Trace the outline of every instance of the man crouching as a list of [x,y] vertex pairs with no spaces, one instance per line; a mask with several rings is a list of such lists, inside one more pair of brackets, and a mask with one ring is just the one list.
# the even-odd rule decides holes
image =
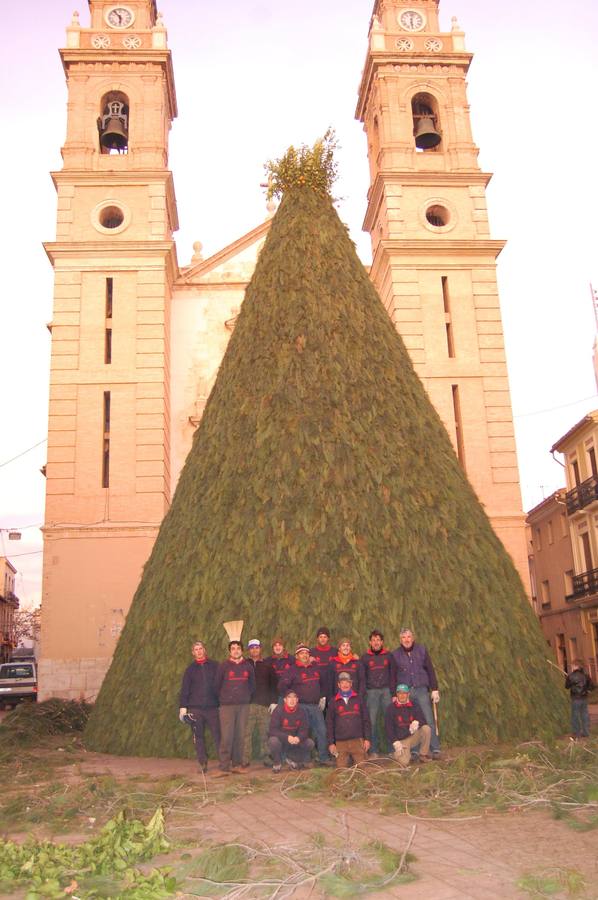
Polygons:
[[371,727],[368,709],[363,696],[353,690],[351,675],[347,672],[340,672],[338,678],[338,691],[329,704],[326,722],[329,751],[336,759],[336,768],[349,767],[351,758],[354,765],[366,761],[371,739]]
[[393,747],[395,751],[391,755],[400,765],[405,767],[409,765],[412,749],[418,748],[420,761],[427,761],[431,758],[429,752],[432,733],[429,725],[420,723],[425,721],[423,713],[417,702],[410,700],[410,688],[405,684],[398,684],[396,690],[396,694],[385,713],[385,728],[388,741]]
[[285,694],[282,705],[277,705],[272,712],[269,724],[269,736],[267,742],[267,746],[274,763],[272,769],[274,773],[280,772],[282,767],[282,753],[286,756],[287,765],[292,769],[303,769],[310,758],[310,754],[314,747],[314,741],[308,737],[309,731],[309,720],[306,711],[300,706],[297,693],[293,690],[288,690]]

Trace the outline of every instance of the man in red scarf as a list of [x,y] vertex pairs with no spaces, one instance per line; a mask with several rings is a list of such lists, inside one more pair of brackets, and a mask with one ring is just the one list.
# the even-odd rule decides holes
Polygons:
[[191,726],[199,768],[205,773],[209,764],[205,745],[205,730],[207,725],[211,733],[218,754],[220,743],[219,703],[215,685],[218,663],[209,659],[203,642],[197,640],[192,646],[192,653],[194,660],[187,668],[183,676],[179,702],[179,720],[188,722]]
[[359,694],[364,690],[363,683],[363,668],[357,654],[353,653],[350,638],[343,637],[339,642],[337,654],[331,657],[329,664],[328,685],[329,689],[328,700],[335,694],[339,674],[342,672],[347,672],[351,675],[352,681],[352,689]]

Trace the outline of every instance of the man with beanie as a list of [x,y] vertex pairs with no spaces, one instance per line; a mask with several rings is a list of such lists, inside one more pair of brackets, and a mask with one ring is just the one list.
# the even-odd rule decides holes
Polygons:
[[411,700],[409,686],[405,684],[399,684],[396,688],[395,696],[385,712],[385,727],[388,740],[394,751],[392,755],[399,764],[404,767],[409,765],[412,753],[416,755],[419,750],[419,762],[428,762],[431,736],[431,730],[429,725],[423,723],[423,713],[417,702]]
[[285,693],[282,705],[276,707],[272,714],[269,726],[268,749],[273,760],[273,773],[281,772],[282,764],[282,754],[284,753],[289,769],[303,769],[309,760],[314,744],[313,740],[309,738],[309,721],[306,711],[300,704],[296,691],[290,690]]
[[294,658],[286,652],[284,641],[281,637],[275,637],[272,643],[272,654],[265,659],[265,662],[269,664],[274,671],[276,680],[276,690],[279,701],[283,700],[278,687],[282,674],[290,668],[294,663]]
[[209,764],[205,744],[205,730],[207,726],[211,732],[217,754],[220,746],[219,702],[215,684],[218,668],[218,662],[208,659],[204,643],[197,640],[192,646],[193,662],[188,666],[183,675],[179,701],[179,719],[191,725],[197,760],[201,771],[205,773]]
[[328,755],[326,735],[326,728],[323,713],[325,702],[325,688],[322,682],[320,670],[310,659],[310,648],[302,642],[297,645],[295,655],[295,664],[282,675],[280,682],[280,688],[285,696],[287,691],[294,690],[297,694],[300,704],[307,714],[310,728],[317,746],[319,764],[327,766],[333,764]]
[[369,649],[361,658],[362,670],[364,674],[364,686],[366,693],[367,705],[371,723],[372,734],[371,745],[371,757],[375,758],[379,751],[378,720],[379,712],[384,714],[390,702],[396,683],[396,667],[391,653],[384,648],[384,635],[379,629],[373,629],[369,636]]
[[270,706],[275,702],[276,695],[276,677],[273,668],[262,658],[260,641],[254,637],[247,644],[249,657],[247,661],[254,669],[255,685],[255,692],[251,700],[245,737],[243,757],[243,768],[248,768],[251,759],[252,751],[253,734],[256,726],[258,730],[259,745],[262,761],[266,762],[266,758],[268,754],[266,743],[270,718],[269,711]]
[[338,677],[338,691],[329,704],[326,721],[329,750],[336,759],[336,768],[346,768],[351,764],[356,765],[366,760],[371,738],[371,729],[369,716],[364,698],[353,690],[351,675],[347,672],[341,672]]
[[337,647],[331,645],[330,640],[330,630],[325,626],[321,626],[316,633],[316,645],[310,649],[310,657],[314,665],[319,669],[322,679],[322,683],[325,690],[325,696],[328,697],[333,691],[336,683],[329,684],[330,674],[329,665],[331,658],[337,654]]
[[229,659],[220,664],[216,678],[216,687],[220,705],[219,710],[221,735],[220,746],[220,768],[214,777],[229,775],[230,773],[243,774],[247,769],[243,759],[244,744],[251,700],[255,692],[255,676],[253,666],[243,658],[243,647],[241,641],[233,640],[229,642]]
[[440,699],[436,675],[430,658],[425,646],[414,641],[414,635],[411,628],[405,627],[400,631],[400,646],[392,653],[396,666],[396,674],[397,680],[409,686],[411,699],[417,702],[423,713],[425,722],[429,725],[432,733],[431,744],[432,757],[436,759],[440,758],[440,744],[438,735],[436,731],[432,704],[438,703]]

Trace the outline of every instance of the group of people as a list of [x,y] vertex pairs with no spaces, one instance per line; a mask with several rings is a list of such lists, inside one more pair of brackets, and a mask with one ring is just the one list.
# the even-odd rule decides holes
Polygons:
[[353,652],[350,639],[342,638],[336,647],[331,645],[329,628],[323,627],[317,630],[315,646],[298,643],[292,656],[279,636],[272,641],[271,655],[263,658],[261,641],[254,637],[247,644],[247,659],[240,639],[228,642],[229,658],[220,664],[209,658],[205,644],[197,640],[192,646],[193,661],[184,671],[179,702],[179,719],[191,726],[200,770],[207,772],[206,729],[210,730],[220,761],[215,777],[248,772],[256,730],[261,758],[277,774],[285,763],[291,770],[308,766],[315,748],[318,765],[344,767],[377,757],[380,749],[378,723],[380,715],[391,755],[402,767],[413,761],[426,762],[441,756],[434,706],[440,699],[437,680],[426,646],[415,642],[412,628],[401,629],[399,646],[392,652],[384,647],[384,635],[376,628],[370,633],[368,650],[361,656]]

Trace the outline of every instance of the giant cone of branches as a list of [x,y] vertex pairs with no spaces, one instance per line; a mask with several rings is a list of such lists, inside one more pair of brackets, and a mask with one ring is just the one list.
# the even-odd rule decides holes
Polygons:
[[271,191],[283,195],[170,507],[146,567],[87,730],[88,746],[101,751],[142,755],[191,755],[190,735],[177,721],[179,684],[194,639],[202,639],[215,659],[226,656],[225,620],[244,619],[244,638],[258,636],[267,648],[273,636],[283,633],[291,649],[297,640],[313,639],[317,625],[327,624],[335,637],[347,635],[364,650],[370,629],[380,627],[392,648],[398,644],[400,627],[409,624],[429,650],[440,677],[442,737],[448,742],[466,744],[553,734],[564,726],[563,688],[545,660],[545,643],[511,560],[498,540],[457,459],[448,436],[336,212],[329,193],[334,169],[329,139],[311,149],[292,150],[271,168]]

